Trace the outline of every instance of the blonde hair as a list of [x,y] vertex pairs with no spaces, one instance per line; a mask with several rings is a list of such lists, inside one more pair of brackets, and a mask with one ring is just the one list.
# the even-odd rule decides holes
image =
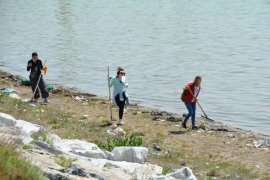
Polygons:
[[202,77],[200,76],[196,76],[194,79],[193,84],[196,86],[202,86],[199,84],[202,80]]

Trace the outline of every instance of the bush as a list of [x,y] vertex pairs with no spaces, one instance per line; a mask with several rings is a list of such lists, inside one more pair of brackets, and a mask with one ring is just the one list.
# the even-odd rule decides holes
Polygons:
[[131,135],[126,135],[122,138],[119,139],[115,138],[110,138],[108,139],[106,144],[98,143],[98,146],[103,149],[110,151],[115,147],[124,146],[141,146],[143,142],[142,143],[142,139],[140,135],[136,133],[132,133]]
[[0,171],[1,179],[5,180],[14,179],[28,180],[31,179],[40,180],[44,180],[46,179],[43,175],[42,171],[37,167],[32,165],[27,161],[19,158],[19,153],[10,149],[9,147],[0,146]]

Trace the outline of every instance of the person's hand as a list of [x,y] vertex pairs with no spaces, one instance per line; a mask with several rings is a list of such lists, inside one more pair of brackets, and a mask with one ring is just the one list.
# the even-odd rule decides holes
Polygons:
[[30,63],[29,62],[28,67],[32,67],[32,63]]

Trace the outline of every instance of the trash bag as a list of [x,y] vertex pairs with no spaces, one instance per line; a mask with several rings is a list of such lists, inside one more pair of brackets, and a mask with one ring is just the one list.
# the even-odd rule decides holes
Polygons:
[[13,92],[13,90],[8,88],[6,88],[1,91],[5,94],[9,94]]
[[50,91],[54,90],[55,88],[56,87],[52,84],[48,84],[47,86],[47,90]]
[[25,79],[21,81],[24,86],[30,86],[30,81],[26,79]]

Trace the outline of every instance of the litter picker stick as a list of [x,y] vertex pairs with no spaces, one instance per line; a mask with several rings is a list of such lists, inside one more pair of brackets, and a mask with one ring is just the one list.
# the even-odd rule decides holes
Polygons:
[[110,74],[109,67],[108,65],[107,72],[108,82],[109,96],[109,102],[110,116],[110,120],[112,121],[113,120],[112,113],[112,105],[111,98],[112,100],[111,93],[110,78]]
[[[210,119],[207,115],[202,107],[198,101],[199,100],[196,101],[198,105],[203,113],[205,118],[211,121],[215,121],[214,120]],[[189,86],[188,85],[188,89],[194,98],[196,98],[191,90]]]
[[[42,74],[42,72],[40,69],[41,73],[40,74],[35,88],[32,99],[34,99],[34,97],[38,87]],[[44,64],[44,68],[46,66],[46,62],[48,61],[45,60]]]

